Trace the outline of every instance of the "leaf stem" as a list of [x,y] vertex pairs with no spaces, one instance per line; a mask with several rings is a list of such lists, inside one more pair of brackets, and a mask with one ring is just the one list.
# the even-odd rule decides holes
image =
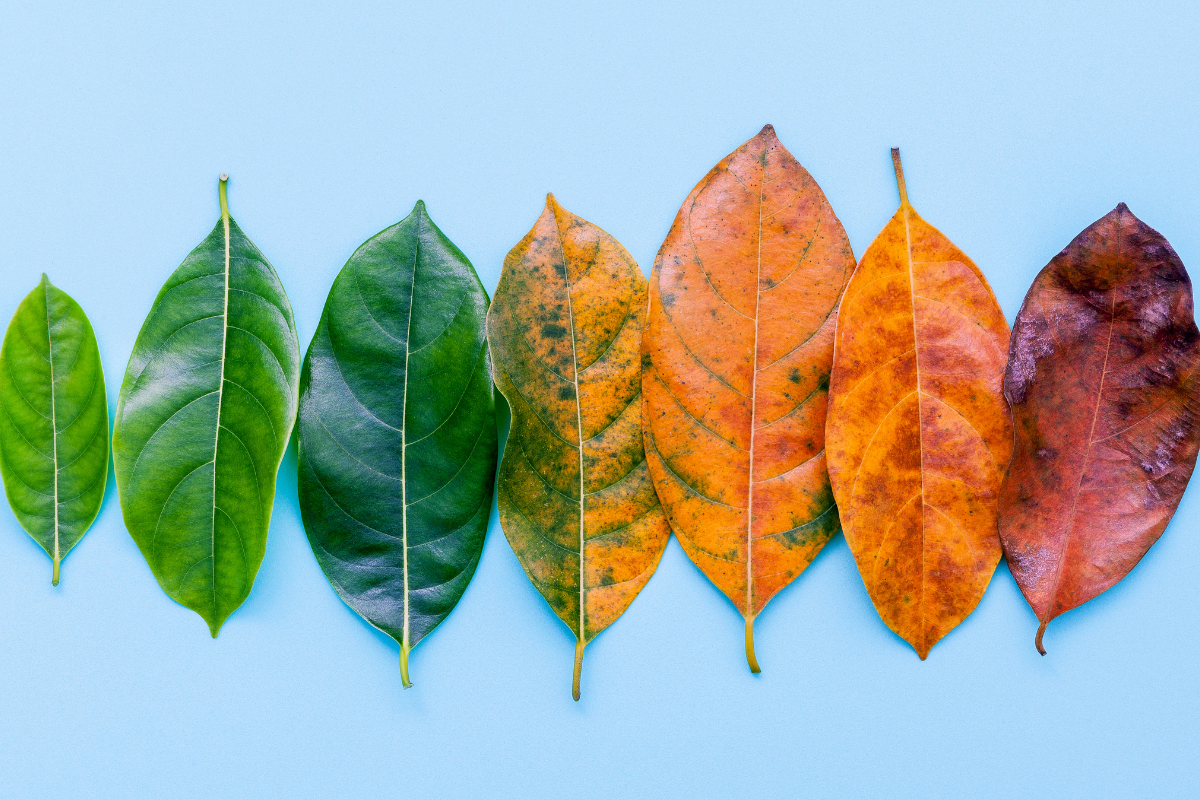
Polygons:
[[572,691],[572,696],[575,701],[579,701],[580,697],[580,687],[582,666],[585,644],[583,638],[579,637],[576,644],[574,665]]
[[761,671],[755,656],[753,640],[753,616],[745,616],[745,645],[748,664],[752,673],[759,674]]
[[904,176],[898,147],[892,147],[891,154],[893,163],[902,207],[909,204]]
[[405,689],[413,687],[409,677],[409,655],[410,649],[407,644],[401,644],[400,651],[400,665],[402,684]]
[[60,571],[61,557],[55,556],[53,559],[52,583],[53,587],[59,585],[60,575]]
[[219,179],[219,198],[222,220],[227,221],[229,217],[229,213],[227,197],[227,183],[229,178],[228,174],[222,173]]
[[1044,656],[1047,654],[1043,644],[1043,636],[1048,624],[1048,620],[1041,622],[1035,638],[1035,645],[1040,655]]

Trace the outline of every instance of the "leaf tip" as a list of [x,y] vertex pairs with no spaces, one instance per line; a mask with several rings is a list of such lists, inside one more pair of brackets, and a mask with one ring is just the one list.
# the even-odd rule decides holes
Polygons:
[[776,138],[776,133],[773,125],[768,123],[761,129],[758,135],[761,137]]
[[1124,213],[1131,213],[1126,203],[1120,201],[1114,210],[1114,212],[1119,214]]
[[570,218],[570,213],[566,210],[552,193],[547,193],[546,205],[544,213],[550,213],[557,222],[561,223]]
[[422,199],[418,199],[415,204],[413,208],[413,213],[419,213],[427,216],[427,211],[425,203]]

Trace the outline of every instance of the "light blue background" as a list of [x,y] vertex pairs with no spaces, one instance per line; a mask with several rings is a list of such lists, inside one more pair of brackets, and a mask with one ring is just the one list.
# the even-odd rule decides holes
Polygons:
[[[407,214],[418,197],[494,289],[503,256],[535,222],[546,192],[618,237],[647,271],[683,198],[714,163],[768,123],[821,184],[860,255],[898,204],[887,147],[901,145],[913,204],[976,260],[990,280],[1010,321],[1035,273],[1080,230],[1121,202],[1168,237],[1195,275],[1200,268],[1200,11],[1191,3],[735,3],[553,2],[302,7],[298,3],[76,4],[7,1],[0,12],[0,323],[45,272],[87,309],[99,339],[112,404],[139,326],[162,282],[217,219],[216,174],[229,171],[231,210],[284,280],[305,349],[334,276],[359,242]],[[1049,626],[1046,659],[1032,647],[1036,622],[1003,564],[978,609],[923,662],[877,618],[840,535],[757,622],[760,677],[745,668],[740,616],[671,542],[656,575],[625,615],[587,649],[581,703],[569,700],[573,640],[527,581],[494,519],[476,578],[453,615],[413,653],[414,689],[401,690],[395,644],[366,626],[336,598],[311,555],[297,512],[294,448],[284,462],[267,554],[252,594],[213,642],[200,618],[163,595],[123,526],[112,482],[98,523],[64,563],[61,587],[50,587],[50,561],[0,509],[0,798],[585,797],[1195,797],[1200,739],[1200,492],[1193,486],[1164,537],[1121,585]]]

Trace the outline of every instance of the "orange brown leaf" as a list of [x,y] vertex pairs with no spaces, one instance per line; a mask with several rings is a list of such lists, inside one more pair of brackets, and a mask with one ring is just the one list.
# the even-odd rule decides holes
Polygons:
[[651,277],[649,314],[643,344],[643,427],[650,474],[673,529],[690,558],[736,606],[745,618],[747,658],[753,671],[758,671],[752,645],[752,622],[770,599],[802,572],[839,527],[827,474],[823,439],[836,305],[855,263],[846,234],[817,183],[782,145],[770,125],[711,169],[686,199],[659,253]]
[[1179,257],[1163,236],[1144,224],[1122,204],[1077,236],[1036,278],[1015,321],[1005,385],[1015,422],[1016,446],[1000,499],[1000,533],[1009,567],[1040,622],[1035,644],[1043,656],[1042,637],[1048,621],[1100,594],[1126,575],[1161,535],[1179,503],[1195,465],[1200,439],[1200,383],[1195,372],[1200,361],[1200,334],[1195,323],[1190,279]]
[[830,475],[846,538],[873,603],[886,624],[914,647],[921,658],[976,607],[1001,557],[996,518],[998,493],[1012,447],[1011,419],[1001,391],[1010,329],[983,274],[965,254],[915,212],[907,199],[897,150],[892,150],[901,194],[901,206],[867,250],[846,289],[837,325],[827,436]]
[[512,424],[499,471],[497,494],[502,529],[531,581],[577,638],[573,694],[578,701],[583,647],[622,613],[656,570],[670,532],[649,479],[641,438],[639,350],[646,303],[647,281],[629,253],[606,232],[567,211],[550,195],[536,226],[508,253],[487,319],[496,384],[511,406]]

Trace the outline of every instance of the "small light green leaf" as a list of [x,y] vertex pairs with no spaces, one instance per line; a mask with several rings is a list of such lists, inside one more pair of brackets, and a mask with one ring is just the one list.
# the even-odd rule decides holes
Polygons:
[[494,398],[485,329],[488,298],[470,262],[431,221],[420,201],[406,219],[368,240],[354,253],[335,280],[302,368],[298,433],[298,486],[304,525],[317,560],[340,597],[371,624],[400,643],[402,682],[409,687],[408,652],[449,614],[466,589],[480,557],[491,506],[497,451]]
[[299,349],[290,304],[272,266],[228,214],[224,175],[219,189],[222,215],[211,233],[184,261],[162,288],[137,338],[122,385],[116,413],[113,442],[116,481],[126,525],[165,592],[206,619],[213,636],[248,595],[264,553],[279,466],[294,423],[299,369]]
[[20,524],[53,560],[52,583],[58,585],[61,559],[81,540],[99,512],[104,495],[108,465],[108,409],[99,351],[92,327],[80,306],[43,276],[40,284],[21,302],[9,325],[0,352],[0,469],[9,502]]

